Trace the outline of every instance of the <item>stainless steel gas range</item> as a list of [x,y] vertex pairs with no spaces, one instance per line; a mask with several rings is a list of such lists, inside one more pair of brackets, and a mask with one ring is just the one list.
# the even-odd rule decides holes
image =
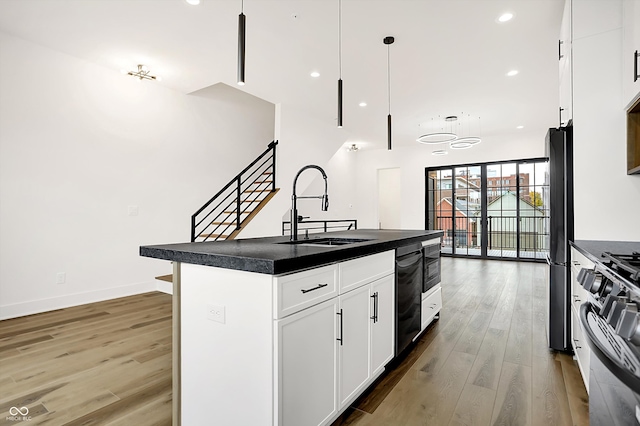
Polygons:
[[591,350],[588,386],[589,390],[589,402],[590,422],[591,426],[630,425],[640,425],[640,242],[635,250],[635,243],[629,243],[632,250],[622,253],[603,252],[598,258],[592,257],[595,267],[581,269],[576,279],[588,293],[589,297],[580,307],[579,320],[584,337]]

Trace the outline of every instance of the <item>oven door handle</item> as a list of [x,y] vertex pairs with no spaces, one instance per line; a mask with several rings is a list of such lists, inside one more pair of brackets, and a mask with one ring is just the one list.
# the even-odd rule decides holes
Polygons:
[[[580,319],[581,327],[585,335],[588,344],[593,353],[612,374],[632,389],[635,393],[640,394],[640,378],[630,372],[614,358],[609,355],[607,350],[602,346],[589,325],[587,315],[594,310],[592,303],[586,302],[581,305],[580,310]],[[598,315],[594,313],[592,315]]]

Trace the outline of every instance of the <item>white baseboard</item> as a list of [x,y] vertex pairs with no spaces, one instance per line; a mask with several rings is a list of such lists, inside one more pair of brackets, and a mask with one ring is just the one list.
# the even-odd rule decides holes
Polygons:
[[164,293],[172,295],[173,293],[173,283],[165,281],[159,280],[157,280],[157,283],[156,290]]
[[156,290],[161,291],[155,281],[145,282],[88,292],[67,295],[51,298],[31,301],[10,305],[0,305],[0,320],[8,319],[65,308],[122,297],[154,291]]

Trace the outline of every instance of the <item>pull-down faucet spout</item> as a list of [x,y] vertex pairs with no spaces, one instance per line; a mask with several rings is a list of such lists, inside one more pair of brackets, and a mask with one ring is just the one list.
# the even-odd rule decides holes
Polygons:
[[[328,189],[327,180],[327,176],[324,170],[320,167],[316,165],[307,165],[298,171],[293,182],[292,202],[291,215],[291,241],[297,241],[298,226],[297,199],[302,199],[317,198],[322,200],[321,211],[327,211],[329,207],[327,189]],[[301,173],[308,169],[316,169],[321,173],[324,180],[324,194],[320,196],[296,196],[296,190],[297,180]]]

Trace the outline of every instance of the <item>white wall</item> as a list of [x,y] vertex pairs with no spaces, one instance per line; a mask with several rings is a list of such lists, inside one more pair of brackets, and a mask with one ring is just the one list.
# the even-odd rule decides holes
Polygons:
[[[274,105],[223,85],[217,85],[190,95],[184,95],[148,81],[139,82],[132,78],[61,53],[0,33],[0,319],[156,289],[155,276],[172,272],[169,262],[143,258],[138,255],[140,245],[189,241],[191,214],[221,187],[267,147],[274,134]],[[56,284],[57,273],[66,273],[66,284]],[[128,216],[128,206],[138,206],[138,216]]]
[[638,216],[640,209],[640,176],[627,176],[626,171],[626,123],[625,112],[622,107],[622,9],[620,0],[581,0],[573,2],[573,70],[574,165],[575,195],[575,239],[640,241],[640,226]]
[[[348,153],[341,147],[347,137],[347,132],[343,129],[338,129],[333,121],[318,119],[311,113],[285,104],[278,104],[277,111],[276,135],[279,142],[277,149],[277,185],[281,190],[244,230],[239,234],[239,238],[245,238],[280,235],[283,217],[288,219],[288,212],[291,207],[291,200],[293,181],[297,172],[306,165],[314,164],[324,168],[328,176],[329,197],[330,203],[329,212],[322,214],[320,200],[300,200],[298,207],[300,214],[314,218],[345,218],[341,215],[354,216],[348,208],[350,196],[350,184],[346,177],[352,173]],[[315,170],[307,170],[298,178],[297,194],[315,195],[324,193],[324,182],[319,172]]]

